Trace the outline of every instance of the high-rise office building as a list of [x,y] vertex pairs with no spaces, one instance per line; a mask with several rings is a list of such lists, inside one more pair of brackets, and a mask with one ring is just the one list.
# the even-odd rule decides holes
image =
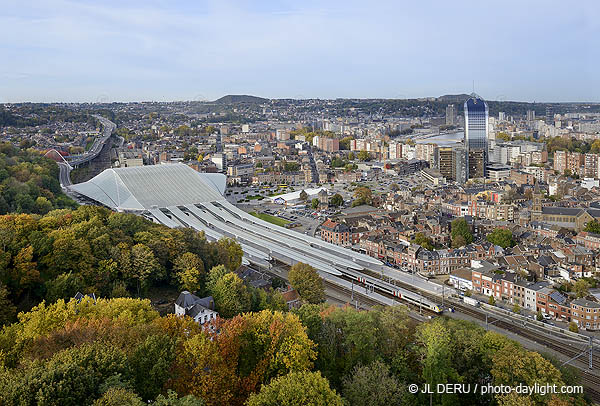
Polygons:
[[436,160],[434,168],[439,170],[442,176],[448,181],[455,181],[459,183],[463,183],[466,181],[465,158],[465,150],[463,144],[458,144],[451,146],[441,146],[436,149]]
[[527,113],[526,119],[529,123],[530,122],[534,121],[536,116],[535,114],[535,110],[528,110]]
[[546,108],[546,115],[545,120],[546,118],[546,124],[550,125],[554,125],[554,110],[552,105],[547,105]]
[[456,112],[454,104],[451,104],[446,107],[446,111],[445,120],[446,125],[454,125],[455,123]]
[[460,145],[454,146],[452,152],[452,160],[453,170],[452,174],[453,180],[461,184],[466,182],[467,178],[466,163],[466,155],[464,146],[461,143]]
[[488,121],[489,111],[487,103],[479,96],[473,93],[469,99],[464,103],[465,127],[465,138],[467,179],[480,178],[485,178],[488,159]]

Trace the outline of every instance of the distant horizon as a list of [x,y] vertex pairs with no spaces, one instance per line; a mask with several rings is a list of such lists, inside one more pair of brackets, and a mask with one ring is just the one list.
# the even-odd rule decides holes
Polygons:
[[[330,100],[411,100],[438,99],[443,97],[463,95],[464,94],[445,94],[438,96],[422,96],[405,98],[383,97],[334,97],[330,98],[314,97],[295,98],[291,97],[264,97],[251,94],[229,93],[211,100],[201,99],[203,100],[183,99],[161,100],[108,100],[104,101],[74,100],[68,101],[64,100],[50,101],[36,101],[26,100],[22,101],[0,102],[0,105],[21,104],[97,104],[99,105],[117,103],[123,104],[130,103],[187,103],[191,102],[208,103],[212,103],[216,102],[220,99],[229,96],[244,96],[255,97],[267,100],[319,100],[323,101]],[[600,104],[600,101],[529,101],[510,99],[488,99],[480,95],[486,102],[500,102],[515,103],[538,104]],[[457,102],[446,101],[449,104],[456,104]],[[464,95],[468,96],[465,92]]]
[[596,73],[600,60],[596,42],[600,35],[600,8],[594,0],[583,0],[573,3],[550,0],[488,2],[458,1],[402,2],[383,0],[367,3],[356,0],[307,1],[271,0],[248,2],[237,0],[220,0],[167,2],[163,0],[133,0],[126,2],[114,0],[49,0],[45,2],[5,2],[0,19],[0,51],[3,61],[0,67],[0,103],[60,103],[212,100],[229,93],[267,95],[271,98],[313,99],[412,99],[434,94],[471,93],[472,88],[487,100],[508,100],[547,103],[600,103],[600,78]]

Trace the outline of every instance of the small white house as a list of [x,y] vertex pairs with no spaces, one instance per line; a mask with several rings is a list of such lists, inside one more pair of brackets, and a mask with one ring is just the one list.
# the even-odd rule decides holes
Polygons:
[[449,276],[449,280],[452,285],[457,289],[464,291],[468,290],[473,291],[472,276],[472,271],[467,268],[459,268],[459,269],[452,271]]
[[208,323],[216,319],[219,313],[214,310],[214,301],[212,296],[200,298],[187,291],[180,292],[180,294],[175,303],[175,314],[179,316],[187,315],[193,318],[198,323],[201,325]]

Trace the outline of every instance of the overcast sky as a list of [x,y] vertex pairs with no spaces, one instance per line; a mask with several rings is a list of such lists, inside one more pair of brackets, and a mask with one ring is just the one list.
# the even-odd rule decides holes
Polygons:
[[129,101],[212,100],[227,94],[249,94],[272,98],[407,98],[471,92],[474,80],[476,93],[489,100],[554,101],[600,101],[600,6],[596,0],[560,1],[447,1],[443,0],[395,1],[314,1],[310,0],[270,1],[182,1],[166,0],[120,1],[50,0],[37,2],[0,0],[0,102],[41,101]]

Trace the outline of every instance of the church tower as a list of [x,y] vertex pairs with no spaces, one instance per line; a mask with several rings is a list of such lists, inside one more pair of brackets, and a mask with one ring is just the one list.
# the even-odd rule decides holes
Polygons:
[[537,180],[534,187],[534,191],[532,195],[533,205],[532,203],[531,217],[531,221],[542,221],[542,194],[539,188],[539,183],[538,185]]

